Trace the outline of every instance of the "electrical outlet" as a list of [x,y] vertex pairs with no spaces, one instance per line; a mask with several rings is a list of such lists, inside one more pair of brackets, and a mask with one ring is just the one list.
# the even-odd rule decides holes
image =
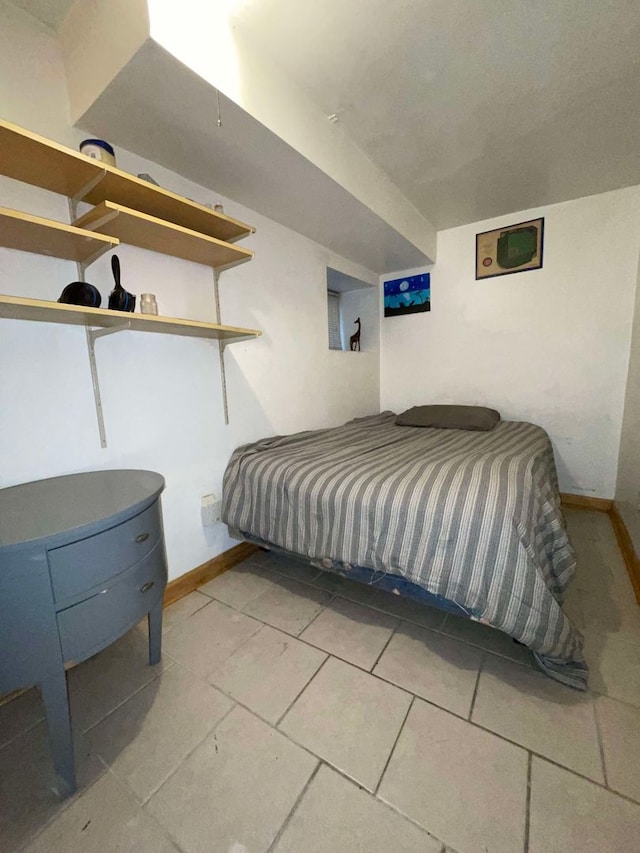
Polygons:
[[211,494],[201,497],[201,516],[203,527],[211,527],[220,521],[221,513],[221,502],[216,494]]

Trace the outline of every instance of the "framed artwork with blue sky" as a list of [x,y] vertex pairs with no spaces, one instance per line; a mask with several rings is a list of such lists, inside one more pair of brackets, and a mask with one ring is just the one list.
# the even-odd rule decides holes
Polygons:
[[430,311],[430,273],[423,273],[384,282],[384,316],[388,317]]

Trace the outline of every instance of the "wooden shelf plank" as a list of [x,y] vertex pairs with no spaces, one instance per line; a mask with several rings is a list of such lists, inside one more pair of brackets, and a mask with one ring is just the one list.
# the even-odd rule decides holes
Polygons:
[[227,268],[251,259],[253,255],[252,251],[191,230],[175,224],[114,203],[107,200],[92,209],[73,223],[78,227],[117,237],[124,243],[203,264],[219,269]]
[[74,226],[6,208],[0,207],[0,246],[13,249],[81,262],[86,261],[101,249],[113,248],[119,244],[119,239],[85,230]]
[[163,188],[154,185],[122,170],[91,158],[4,120],[0,120],[0,174],[73,198],[93,181],[103,177],[84,197],[92,205],[108,200],[137,209],[159,218],[169,220],[189,229],[229,242],[233,242],[254,232],[254,227]]
[[229,242],[234,242],[250,235],[256,231],[254,227],[158,186],[111,166],[107,166],[103,180],[87,194],[84,200],[95,205],[108,200],[138,210],[197,232]]
[[121,312],[58,303],[49,301],[4,295],[0,295],[0,317],[5,318],[69,324],[93,327],[110,328],[130,324],[131,330],[169,334],[210,339],[234,340],[244,338],[256,338],[262,334],[259,330],[151,315]]
[[102,170],[98,162],[66,147],[5,121],[0,120],[0,174],[61,194],[72,197],[93,179],[98,177]]

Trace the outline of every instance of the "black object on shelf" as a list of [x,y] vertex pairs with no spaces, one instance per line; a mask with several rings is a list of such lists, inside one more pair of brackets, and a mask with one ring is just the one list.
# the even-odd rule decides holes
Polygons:
[[111,259],[111,264],[115,282],[115,287],[109,297],[108,306],[110,310],[114,310],[133,313],[135,309],[136,299],[135,295],[128,292],[121,286],[120,265],[119,259],[117,255],[113,255]]
[[69,284],[64,288],[61,295],[57,301],[61,303],[78,305],[86,307],[98,308],[101,304],[101,296],[96,287],[85,282],[76,281]]

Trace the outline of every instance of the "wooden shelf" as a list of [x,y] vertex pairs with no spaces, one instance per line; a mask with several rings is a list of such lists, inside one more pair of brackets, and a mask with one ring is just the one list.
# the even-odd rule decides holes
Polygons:
[[82,198],[93,205],[108,200],[137,209],[159,218],[171,221],[186,228],[229,242],[235,241],[251,234],[255,229],[245,223],[211,209],[163,188],[154,185],[124,171],[101,162],[5,121],[0,120],[0,174],[74,198],[93,181],[99,182]]
[[74,226],[119,238],[122,242],[161,253],[206,265],[219,269],[224,269],[252,259],[254,253],[249,250],[188,229],[181,226],[114,203],[106,200],[75,221]]
[[81,154],[5,121],[0,120],[0,174],[71,197],[75,196],[78,191],[99,175],[101,170],[96,161]]
[[42,300],[0,295],[0,317],[5,318],[71,324],[92,327],[108,328],[121,327],[128,323],[131,330],[169,334],[227,341],[259,337],[261,332],[256,330],[167,317],[113,311],[106,309],[83,307]]
[[77,227],[6,208],[0,207],[0,246],[80,262],[87,261],[102,249],[109,249],[119,245],[119,239],[92,232]]
[[[0,119],[0,174],[68,197],[72,202],[85,201],[96,206],[71,226],[0,207],[0,246],[76,260],[85,264],[101,254],[101,249],[117,246],[120,241],[222,270],[251,259],[254,252],[232,244],[256,230],[246,224],[5,121]],[[122,312],[64,304],[43,300],[0,295],[0,318],[79,325],[88,328],[87,343],[101,447],[107,447],[94,344],[100,336],[126,329],[218,340],[223,343],[255,338],[262,334],[258,330],[166,317]],[[228,424],[224,362],[220,357],[225,418]]]
[[95,205],[107,200],[139,210],[161,219],[168,220],[191,230],[228,242],[234,242],[255,233],[255,228],[158,186],[111,166],[107,166],[104,178],[96,187],[87,194],[83,200]]

